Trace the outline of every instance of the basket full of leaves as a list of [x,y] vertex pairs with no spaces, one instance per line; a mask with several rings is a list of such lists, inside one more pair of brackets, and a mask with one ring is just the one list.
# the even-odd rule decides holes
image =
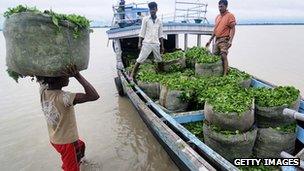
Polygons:
[[6,64],[11,75],[24,76],[61,76],[62,69],[69,65],[76,65],[79,70],[87,69],[89,60],[90,40],[89,36],[90,32],[90,21],[84,17],[73,14],[69,15],[59,14],[52,11],[46,11],[42,12],[35,8],[27,7],[20,5],[14,8],[9,8],[4,14],[5,19],[3,33],[6,40]]

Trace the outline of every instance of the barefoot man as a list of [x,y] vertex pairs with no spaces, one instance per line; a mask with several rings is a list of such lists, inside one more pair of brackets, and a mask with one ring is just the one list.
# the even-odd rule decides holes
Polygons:
[[206,47],[208,47],[215,36],[216,37],[214,54],[219,55],[220,55],[222,59],[224,72],[223,73],[224,77],[228,72],[228,61],[227,57],[228,53],[228,49],[231,47],[232,43],[235,33],[235,29],[236,21],[234,15],[227,10],[228,5],[228,1],[226,0],[220,0],[218,4],[220,6],[218,6],[220,13],[216,18],[215,21],[215,25],[213,33],[209,41],[207,42]]

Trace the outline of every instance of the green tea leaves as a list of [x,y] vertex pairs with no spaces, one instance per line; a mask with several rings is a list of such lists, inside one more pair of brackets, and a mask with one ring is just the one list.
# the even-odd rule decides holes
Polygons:
[[7,72],[11,78],[13,78],[18,84],[18,79],[21,78],[25,77],[20,74],[12,70],[8,69],[7,68]]
[[261,107],[272,107],[284,105],[291,105],[292,102],[296,101],[299,96],[300,92],[299,90],[291,86],[288,86],[284,87],[281,86],[270,89],[271,88],[262,88],[254,89],[252,90],[255,98],[256,100],[256,104]]
[[74,14],[68,14],[70,15],[56,13],[51,10],[46,10],[43,12],[42,12],[35,7],[30,7],[19,5],[18,6],[14,8],[10,8],[4,13],[4,17],[8,18],[14,14],[25,12],[29,12],[31,13],[48,15],[50,16],[52,21],[55,26],[59,29],[61,24],[63,21],[67,21],[75,25],[73,29],[74,31],[73,35],[75,39],[76,38],[80,36],[80,29],[88,29],[90,26],[90,21],[87,19],[85,17]]
[[214,55],[209,52],[206,48],[200,47],[195,47],[188,49],[185,53],[186,59],[194,59],[196,62],[201,63],[213,63],[217,62],[221,60],[221,57],[219,56]]

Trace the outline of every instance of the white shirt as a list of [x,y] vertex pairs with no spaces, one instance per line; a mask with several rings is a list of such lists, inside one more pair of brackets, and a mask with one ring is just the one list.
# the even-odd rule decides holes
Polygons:
[[143,18],[142,23],[141,29],[139,34],[139,38],[140,37],[144,38],[143,43],[160,44],[159,40],[160,38],[164,38],[163,31],[162,21],[160,19],[156,18],[154,23],[151,17],[152,16],[147,16]]

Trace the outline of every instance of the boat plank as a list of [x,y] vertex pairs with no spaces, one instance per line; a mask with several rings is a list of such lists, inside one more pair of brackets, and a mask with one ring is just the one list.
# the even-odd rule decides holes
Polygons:
[[172,116],[177,122],[181,124],[193,122],[203,121],[205,118],[202,112],[196,112],[194,113],[177,114],[173,114]]

